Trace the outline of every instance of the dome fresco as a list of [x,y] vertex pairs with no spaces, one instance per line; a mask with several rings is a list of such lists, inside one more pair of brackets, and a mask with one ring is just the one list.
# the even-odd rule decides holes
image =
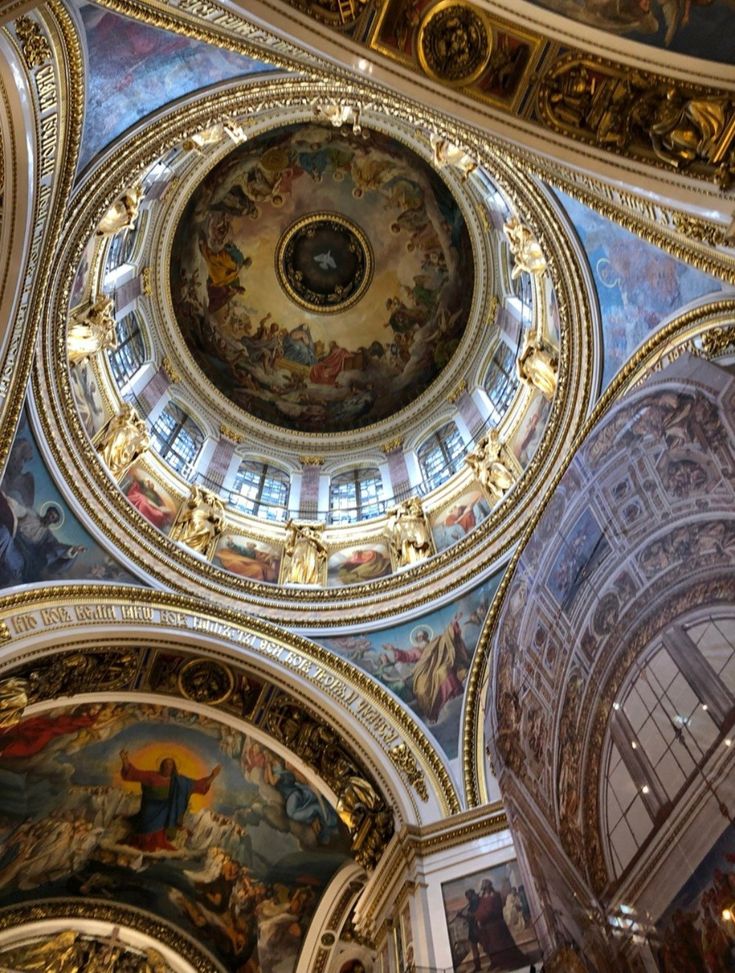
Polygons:
[[460,342],[468,319],[474,291],[473,255],[467,228],[458,205],[445,183],[423,160],[394,139],[374,130],[358,135],[315,124],[283,126],[237,148],[218,163],[195,190],[180,219],[172,246],[170,280],[174,312],[188,349],[208,379],[235,404],[257,418],[297,432],[333,432],[361,428],[392,415],[420,395],[442,371]]

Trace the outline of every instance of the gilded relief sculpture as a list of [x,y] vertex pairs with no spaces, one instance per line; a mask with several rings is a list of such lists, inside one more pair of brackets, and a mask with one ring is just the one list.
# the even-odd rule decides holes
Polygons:
[[523,225],[517,217],[513,217],[504,224],[503,230],[514,258],[514,265],[511,272],[511,279],[517,279],[523,272],[540,277],[546,272],[547,264],[545,257],[538,242],[529,228]]
[[132,951],[113,936],[108,941],[100,941],[82,936],[78,930],[68,929],[48,937],[18,946],[11,946],[0,953],[0,970],[13,970],[19,973],[167,973],[171,969],[158,951],[149,947],[143,955]]
[[112,475],[116,479],[150,446],[150,439],[145,422],[138,415],[135,409],[129,403],[124,403],[119,414],[111,418],[104,430],[98,446],[100,456]]
[[246,132],[242,125],[229,116],[225,116],[221,122],[195,133],[183,142],[183,149],[200,153],[206,146],[219,144],[228,137],[235,145],[245,142],[248,137]]
[[325,525],[298,523],[290,519],[287,525],[287,535],[285,553],[288,563],[286,582],[296,584],[311,585],[322,584],[327,555],[327,550],[321,538]]
[[218,541],[225,528],[225,515],[223,503],[215,494],[196,485],[191,488],[191,495],[182,507],[174,524],[170,535],[172,539],[186,545],[194,551],[207,557],[211,557]]
[[90,306],[73,314],[67,332],[67,350],[69,361],[74,365],[101,351],[114,349],[117,345],[114,314],[114,299],[103,294]]
[[434,164],[440,169],[448,166],[458,169],[464,182],[477,167],[477,163],[465,150],[448,140],[433,132],[429,135]]
[[466,457],[466,463],[472,470],[476,478],[485,489],[491,500],[498,502],[509,491],[516,481],[520,472],[519,464],[509,449],[500,440],[496,430],[492,430],[481,439],[475,450]]
[[24,711],[29,702],[28,695],[29,686],[26,679],[17,677],[11,677],[0,681],[0,730],[13,726],[20,721]]
[[529,334],[517,362],[518,374],[522,381],[541,392],[547,399],[551,400],[555,394],[558,374],[558,355],[555,349],[534,334]]
[[574,55],[561,58],[548,73],[539,89],[538,106],[540,117],[555,129],[598,145],[646,158],[654,157],[667,165],[683,170],[693,167],[715,179],[723,189],[729,188],[735,174],[735,107],[732,99],[726,92],[707,94],[681,84],[661,83],[659,78],[636,71],[625,74],[617,66]]
[[121,230],[134,228],[140,205],[144,194],[142,186],[137,183],[123,193],[109,208],[98,225],[96,235],[101,237],[113,235]]
[[388,526],[390,545],[397,567],[407,567],[422,561],[434,554],[434,548],[430,529],[420,499],[416,497],[412,497],[402,503],[391,512]]

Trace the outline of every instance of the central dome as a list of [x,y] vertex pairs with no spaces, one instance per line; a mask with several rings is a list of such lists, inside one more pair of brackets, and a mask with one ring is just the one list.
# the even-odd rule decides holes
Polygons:
[[464,332],[473,298],[474,278],[470,237],[459,206],[445,183],[424,159],[394,139],[374,130],[362,135],[317,124],[297,124],[274,129],[236,148],[212,169],[195,190],[177,226],[171,253],[170,278],[173,308],[187,348],[205,375],[227,398],[254,417],[288,429],[307,432],[334,432],[360,428],[386,418],[410,403],[433,382],[450,359]]

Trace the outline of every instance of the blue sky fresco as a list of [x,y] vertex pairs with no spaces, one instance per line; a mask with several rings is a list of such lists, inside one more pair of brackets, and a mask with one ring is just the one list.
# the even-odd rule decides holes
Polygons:
[[[141,584],[94,541],[72,512],[51,478],[25,411],[24,410],[0,485],[0,588],[44,581],[62,582],[69,580],[110,581],[135,584]],[[58,523],[45,527],[37,519],[46,515],[50,507],[56,507]]]
[[129,127],[152,112],[181,97],[219,82],[271,70],[270,65],[178,34],[145,25],[92,4],[75,0],[73,5],[83,26],[88,62],[85,120],[79,167],[84,167],[93,157]]
[[690,303],[709,295],[714,298],[733,291],[730,285],[678,260],[565,194],[558,192],[558,196],[576,229],[590,265],[600,303],[604,340],[604,363],[603,388],[607,386],[615,374],[641,343],[651,336],[662,323]]

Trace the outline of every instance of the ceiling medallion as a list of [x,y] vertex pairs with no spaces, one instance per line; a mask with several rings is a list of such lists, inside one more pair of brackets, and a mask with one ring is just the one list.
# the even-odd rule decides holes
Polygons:
[[364,294],[372,280],[373,260],[371,248],[365,235],[355,223],[338,214],[319,212],[302,217],[290,225],[280,239],[276,252],[276,272],[280,285],[294,302],[305,309],[325,313],[332,313],[353,306]]
[[477,9],[465,3],[458,3],[453,0],[442,0],[427,12],[419,29],[418,44],[418,54],[422,68],[430,76],[447,84],[466,85],[477,80],[484,70],[490,58],[492,47],[492,33],[489,25]]

